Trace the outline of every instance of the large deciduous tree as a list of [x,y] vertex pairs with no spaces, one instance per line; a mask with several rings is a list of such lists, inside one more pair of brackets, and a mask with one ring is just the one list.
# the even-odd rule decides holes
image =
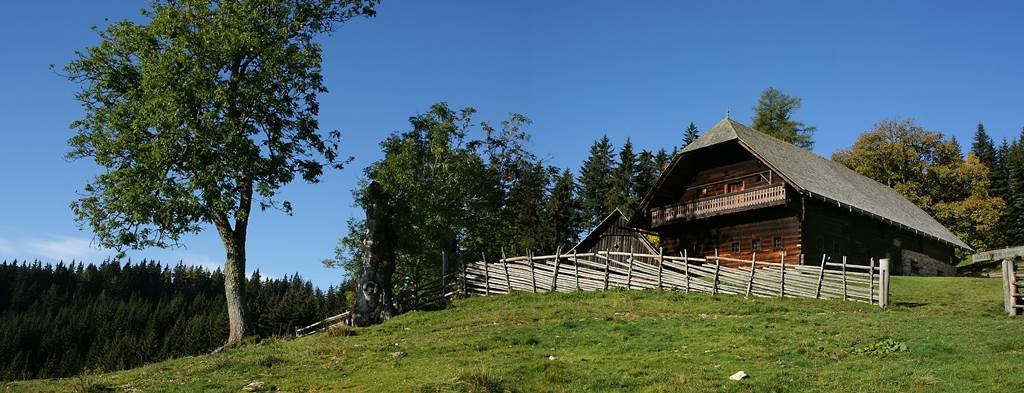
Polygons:
[[813,135],[815,127],[806,125],[802,122],[792,119],[793,112],[800,108],[802,100],[798,97],[785,95],[778,89],[771,87],[763,92],[754,108],[754,113],[752,128],[800,147],[810,149],[813,145]]
[[82,86],[76,97],[85,110],[84,118],[71,124],[76,133],[69,141],[71,158],[91,158],[105,170],[86,186],[80,199],[71,204],[77,220],[91,228],[102,246],[118,249],[177,246],[183,235],[201,231],[206,224],[215,227],[226,250],[225,281],[229,327],[228,345],[237,344],[246,333],[245,296],[246,237],[253,202],[262,208],[277,207],[290,212],[290,203],[276,199],[277,190],[298,176],[315,183],[327,167],[342,167],[337,151],[338,133],[322,136],[318,130],[318,95],[326,91],[321,70],[322,49],[315,39],[353,17],[375,15],[376,0],[231,0],[155,1],[150,9],[142,12],[146,22],[120,21],[98,31],[101,43],[79,52],[66,68],[67,78]]
[[988,169],[973,153],[963,158],[959,144],[952,138],[947,140],[941,132],[929,131],[908,120],[890,120],[876,124],[873,130],[862,134],[850,149],[838,151],[832,156],[834,160],[881,183],[890,186],[933,216],[975,249],[987,249],[999,241],[999,216],[1005,205],[1001,198],[990,196]]

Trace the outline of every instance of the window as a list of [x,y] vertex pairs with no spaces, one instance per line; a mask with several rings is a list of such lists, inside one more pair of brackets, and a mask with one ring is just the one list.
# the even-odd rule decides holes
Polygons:
[[744,187],[744,186],[743,182],[736,182],[732,183],[728,183],[726,192],[729,193],[733,193],[743,191]]
[[732,242],[731,247],[731,252],[733,252],[735,253],[740,251],[740,246],[739,242]]
[[782,238],[781,236],[777,236],[773,238],[773,244],[772,246],[774,250],[778,250],[782,249],[783,245],[782,242]]
[[761,251],[762,245],[761,239],[753,239],[751,245],[751,250],[754,252]]

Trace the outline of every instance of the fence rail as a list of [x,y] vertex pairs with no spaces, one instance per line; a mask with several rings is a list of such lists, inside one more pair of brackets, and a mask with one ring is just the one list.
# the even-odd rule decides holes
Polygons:
[[301,337],[317,333],[325,330],[337,324],[341,324],[352,325],[352,316],[351,312],[347,311],[342,313],[325,319],[304,327],[296,328],[295,331],[295,337]]
[[748,296],[835,299],[877,304],[884,309],[888,304],[889,268],[887,258],[876,261],[870,258],[868,265],[850,264],[844,256],[837,261],[824,257],[816,264],[798,264],[797,258],[787,262],[785,254],[780,253],[777,263],[757,259],[757,253],[752,259],[746,260],[715,256],[699,257],[660,255],[602,251],[604,252],[540,256],[526,255],[490,261],[484,260],[469,263],[465,266],[463,283],[465,292],[487,295],[517,292],[563,292],[579,290],[607,290],[611,288],[642,289],[664,289],[715,294],[736,294]]

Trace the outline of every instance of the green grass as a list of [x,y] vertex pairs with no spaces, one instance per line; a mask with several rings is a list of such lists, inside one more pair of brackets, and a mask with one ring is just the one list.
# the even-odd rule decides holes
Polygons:
[[[892,281],[894,306],[884,312],[871,305],[833,301],[766,299],[650,291],[623,291],[478,297],[461,300],[445,311],[407,313],[379,326],[358,330],[351,336],[322,334],[305,338],[247,346],[224,353],[176,359],[131,370],[93,376],[89,382],[94,390],[136,388],[145,391],[238,391],[249,382],[262,381],[266,390],[301,391],[416,391],[469,392],[510,391],[863,391],[867,392],[892,391],[1024,391],[1024,319],[1003,316],[999,279],[894,277]],[[4,387],[17,391],[63,391],[80,385],[73,379],[17,382]],[[751,376],[737,383],[727,378],[741,369]]]

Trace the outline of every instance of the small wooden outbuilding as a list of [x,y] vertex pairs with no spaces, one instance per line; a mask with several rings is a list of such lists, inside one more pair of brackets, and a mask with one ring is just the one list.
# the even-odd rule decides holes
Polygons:
[[655,254],[659,253],[643,231],[629,226],[627,217],[619,209],[615,209],[605,218],[575,246],[569,252],[585,253],[610,251],[615,252],[634,252],[640,254]]

